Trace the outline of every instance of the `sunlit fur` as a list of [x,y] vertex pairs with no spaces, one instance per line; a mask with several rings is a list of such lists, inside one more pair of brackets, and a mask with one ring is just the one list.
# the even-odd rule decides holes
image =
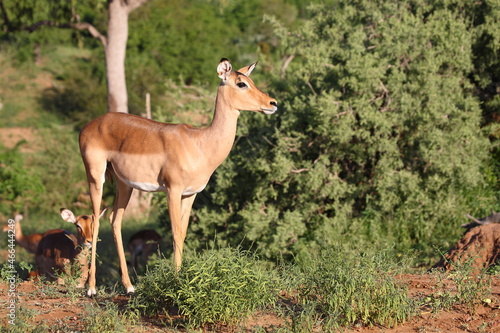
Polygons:
[[[204,189],[215,169],[222,163],[229,153],[235,140],[237,121],[240,111],[245,110],[271,114],[277,110],[277,101],[259,90],[248,76],[255,67],[256,63],[233,72],[230,62],[223,58],[217,69],[221,82],[217,94],[214,116],[211,125],[205,128],[197,128],[184,124],[165,124],[133,115],[110,112],[92,121],[83,128],[80,134],[80,150],[86,170],[94,216],[98,217],[102,199],[102,176],[106,171],[115,177],[117,193],[112,213],[110,217],[121,270],[122,281],[128,293],[135,291],[129,278],[124,252],[121,231],[122,218],[133,188],[149,191],[166,191],[173,237],[174,257],[176,265],[180,268],[184,242],[189,222],[189,217],[196,193]],[[99,222],[97,217],[94,222],[88,296],[95,295],[95,261]]]

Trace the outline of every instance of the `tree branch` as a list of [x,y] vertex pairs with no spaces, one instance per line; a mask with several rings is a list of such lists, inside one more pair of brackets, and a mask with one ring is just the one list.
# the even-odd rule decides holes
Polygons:
[[129,0],[127,1],[125,0],[126,6],[128,7],[128,11],[129,13],[136,9],[144,4],[150,0]]
[[44,20],[35,23],[29,26],[27,26],[23,29],[32,32],[44,26],[61,28],[65,29],[86,30],[95,38],[99,39],[105,48],[107,42],[106,37],[99,32],[94,26],[90,24],[85,22],[81,23],[82,22],[72,23],[59,23],[52,21]]
[[306,83],[314,95],[315,96],[317,96],[317,94],[314,89],[312,85],[309,80],[310,76],[311,77],[310,73],[309,76],[306,81]]
[[296,56],[293,54],[291,55],[289,55],[285,61],[281,69],[281,78],[284,79],[285,77],[285,73],[288,66],[294,58]]
[[[99,39],[106,49],[107,41],[106,37],[99,32],[94,26],[89,23],[85,22],[80,22],[80,17],[76,12],[74,6],[72,9],[72,17],[68,23],[59,23],[54,21],[46,20],[42,20],[29,25],[23,26],[25,27],[15,29],[9,19],[8,14],[5,8],[2,0],[0,0],[0,9],[2,13],[6,27],[9,32],[20,29],[27,31],[31,33],[44,26],[49,27],[53,27],[65,29],[83,30],[87,30],[93,37]],[[138,0],[141,4],[148,0]]]
[[302,168],[300,169],[292,169],[290,172],[297,174],[304,172],[310,171],[309,170],[308,168]]
[[2,12],[4,19],[5,24],[7,27],[7,29],[9,32],[12,28],[10,21],[8,17],[8,15],[3,3],[3,0],[0,0],[0,8]]
[[86,30],[95,38],[99,39],[104,47],[105,49],[107,44],[107,40],[105,36],[100,33],[94,26],[86,22],[82,22],[84,23],[71,23],[69,24],[71,28],[79,30]]

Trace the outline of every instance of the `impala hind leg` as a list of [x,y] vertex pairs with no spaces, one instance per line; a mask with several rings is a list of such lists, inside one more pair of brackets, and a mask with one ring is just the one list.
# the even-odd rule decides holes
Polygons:
[[121,229],[123,215],[131,196],[133,189],[121,181],[117,179],[116,196],[113,211],[110,217],[110,222],[113,230],[113,234],[119,260],[122,280],[123,285],[126,289],[127,293],[133,293],[135,290],[130,281],[123,245]]

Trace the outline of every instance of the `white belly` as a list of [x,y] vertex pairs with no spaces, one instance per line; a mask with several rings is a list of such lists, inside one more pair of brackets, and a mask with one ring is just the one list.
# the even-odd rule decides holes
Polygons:
[[158,184],[154,184],[141,182],[136,182],[125,179],[120,178],[121,180],[129,186],[135,189],[146,192],[157,192],[161,191],[165,192],[166,188]]
[[206,184],[195,190],[192,190],[192,188],[190,186],[186,188],[182,194],[184,196],[188,196],[199,193],[200,192],[204,190],[207,184]]

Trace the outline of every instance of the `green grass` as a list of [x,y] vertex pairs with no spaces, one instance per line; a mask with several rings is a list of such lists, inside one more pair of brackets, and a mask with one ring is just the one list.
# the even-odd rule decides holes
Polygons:
[[93,304],[86,304],[83,310],[84,311],[83,320],[86,333],[87,332],[95,333],[108,332],[128,332],[137,326],[139,326],[139,317],[135,312],[129,311],[124,311],[120,310],[117,304],[111,302],[99,303]]
[[186,317],[184,325],[188,327],[198,327],[202,325],[226,324],[235,325],[259,309],[274,305],[278,298],[279,282],[271,271],[265,269],[256,256],[240,249],[225,248],[218,250],[208,250],[198,255],[185,256],[182,267],[178,273],[170,260],[162,259],[140,280],[132,300],[131,307],[151,316],[163,312],[167,308],[173,306],[177,307],[182,315]]
[[[372,254],[355,253],[350,256],[342,251],[326,251],[310,261],[299,262],[274,269],[265,269],[266,265],[247,252],[236,249],[222,249],[217,251],[210,250],[196,256],[185,258],[181,271],[177,273],[170,260],[161,260],[141,279],[133,298],[131,307],[151,316],[166,313],[168,309],[175,307],[186,317],[180,324],[190,328],[224,323],[236,326],[256,310],[266,310],[274,312],[284,319],[286,329],[292,332],[309,331],[319,328],[327,331],[354,324],[395,326],[415,314],[418,304],[408,296],[405,286],[398,283],[393,276],[408,268],[384,253]],[[278,299],[279,292],[286,289],[291,297]]]
[[397,280],[396,276],[412,269],[409,261],[402,261],[390,251],[375,252],[355,250],[345,251],[338,248],[331,248],[311,257],[311,259],[271,268],[246,251],[235,249],[210,250],[196,256],[186,258],[180,271],[176,272],[171,260],[161,260],[142,278],[132,299],[131,308],[148,315],[168,314],[168,309],[177,308],[184,318],[168,324],[174,327],[178,325],[192,329],[201,327],[208,328],[223,324],[237,327],[252,313],[258,310],[271,312],[283,319],[280,332],[299,332],[319,330],[327,332],[341,330],[347,327],[358,327],[379,325],[394,327],[417,315],[425,307],[432,307],[435,313],[446,310],[455,305],[465,305],[472,315],[491,292],[488,276],[481,273],[475,276],[470,262],[459,263],[453,272],[434,272],[435,276],[440,279],[431,295],[426,297],[409,297],[407,286]]
[[0,52],[0,68],[6,69],[0,73],[0,102],[4,105],[0,110],[0,127],[24,127],[43,128],[50,127],[55,124],[61,124],[61,120],[56,115],[45,110],[40,103],[40,97],[50,84],[52,77],[46,70],[29,63],[17,64],[14,55],[3,52]]
[[[30,299],[59,299],[66,304],[82,304],[82,314],[77,323],[66,318],[58,323],[61,330],[78,330],[78,325],[85,328],[85,332],[127,331],[131,328],[140,330],[151,324],[161,330],[218,331],[223,327],[236,332],[244,329],[245,320],[258,311],[269,314],[281,319],[279,326],[272,328],[257,325],[251,329],[255,332],[307,332],[312,331],[333,332],[369,326],[394,327],[429,309],[435,314],[446,311],[455,306],[464,306],[471,315],[475,315],[478,307],[492,298],[489,275],[474,270],[471,260],[457,262],[452,272],[436,270],[430,274],[436,281],[434,289],[426,296],[409,296],[407,286],[395,277],[413,268],[406,261],[402,261],[390,251],[346,250],[334,248],[318,253],[307,260],[274,266],[260,260],[253,252],[230,248],[207,250],[196,255],[185,256],[182,268],[177,272],[171,259],[158,259],[138,281],[136,291],[129,301],[128,306],[118,304],[113,300],[124,292],[123,288],[99,286],[98,296],[91,301],[85,297],[84,290],[74,288],[76,281],[68,281],[68,286],[59,286],[53,283],[39,282],[39,287],[28,295]],[[46,331],[46,324],[30,322],[29,317],[35,315],[36,310],[25,309],[19,312],[17,319],[23,320],[22,329],[33,331]],[[171,317],[175,308],[180,316]]]
[[470,314],[474,316],[478,306],[487,300],[491,292],[491,275],[488,274],[488,269],[477,270],[474,266],[474,256],[466,259],[459,259],[456,263],[452,263],[452,270],[448,272],[438,269],[433,270],[432,274],[437,283],[431,294],[422,301],[426,306],[431,308],[434,313],[438,313],[440,311],[447,310],[456,305],[465,305]]
[[283,273],[288,278],[289,284],[288,288],[290,293],[294,293],[297,303],[301,305],[300,316],[290,316],[293,331],[299,328],[311,330],[321,324],[323,330],[334,330],[344,326],[353,325],[382,325],[393,327],[406,320],[413,315],[417,304],[407,295],[407,288],[396,280],[394,276],[409,268],[403,263],[398,263],[393,255],[389,255],[385,252],[355,251],[344,251],[339,248],[331,248],[313,256],[308,260],[302,260],[286,268]]
[[[471,262],[460,262],[453,273],[433,272],[438,284],[430,296],[420,299],[409,299],[406,287],[397,282],[394,275],[411,267],[389,251],[378,253],[358,250],[346,251],[345,247],[332,249],[274,268],[249,252],[238,249],[211,250],[185,257],[183,267],[177,274],[170,259],[159,259],[142,278],[130,271],[130,275],[137,287],[137,293],[133,296],[131,311],[125,311],[104,300],[84,309],[88,317],[85,323],[88,331],[122,331],[138,322],[137,313],[160,314],[175,305],[184,316],[179,325],[190,328],[228,324],[237,327],[245,317],[258,309],[280,315],[283,319],[282,332],[298,332],[315,330],[334,331],[346,326],[367,325],[380,325],[395,326],[413,316],[416,310],[424,306],[438,312],[463,303],[472,314],[490,292],[488,276],[483,273],[477,274],[471,270]],[[54,46],[44,52],[46,58],[42,67],[26,64],[16,65],[6,54],[0,54],[0,66],[5,70],[0,73],[0,100],[3,104],[0,114],[0,127],[32,127],[36,129],[38,152],[23,153],[24,167],[42,179],[47,191],[37,206],[29,205],[22,223],[25,234],[56,228],[65,228],[75,234],[77,229],[62,220],[59,214],[59,207],[71,208],[77,214],[90,214],[90,207],[77,208],[73,204],[81,193],[86,193],[86,180],[78,149],[75,121],[83,123],[89,114],[80,108],[100,96],[96,81],[87,81],[89,54],[76,48]],[[178,86],[167,80],[165,96],[155,97],[160,101],[153,105],[154,119],[205,125],[212,116],[215,92],[206,87]],[[111,293],[123,293],[116,251],[110,224],[107,219],[102,219],[99,233],[97,279],[100,294],[106,297]],[[140,220],[125,220],[122,229],[125,248],[130,235],[139,230],[149,228],[158,229],[156,216]],[[478,214],[489,209],[494,198],[486,190],[462,195]],[[80,98],[84,103],[74,105],[75,110],[83,113],[72,118],[62,112],[68,107],[66,101],[74,101],[74,92],[82,88],[88,94]],[[85,290],[75,290],[70,286],[63,295],[55,286],[47,286],[45,291],[55,297],[82,298]],[[34,256],[18,246],[16,250],[16,261],[34,264]],[[107,183],[105,203],[111,207],[114,198],[113,187]],[[432,245],[420,250],[426,260],[433,262]],[[27,309],[19,315],[28,322],[30,313]],[[163,253],[170,258],[172,248],[163,248]],[[371,246],[377,242],[385,244],[386,239],[372,239]],[[73,330],[71,325],[63,323],[61,330]],[[28,271],[19,265],[19,272],[24,275]],[[74,67],[73,59],[79,59],[79,67]],[[440,228],[436,235],[447,235]],[[166,324],[170,329],[180,323]],[[72,71],[72,80],[64,81]],[[6,244],[6,233],[0,244]],[[49,110],[46,105],[51,105],[55,110]],[[277,295],[286,291],[286,297]],[[54,85],[47,88],[48,80]],[[40,96],[45,96],[45,106]],[[100,112],[92,103],[91,108]],[[43,331],[43,325],[35,329]]]

